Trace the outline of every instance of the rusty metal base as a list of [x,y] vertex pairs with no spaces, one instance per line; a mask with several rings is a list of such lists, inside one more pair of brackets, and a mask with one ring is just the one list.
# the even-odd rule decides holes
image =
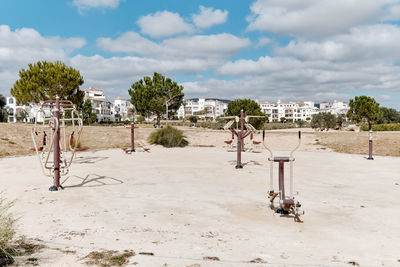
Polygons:
[[60,189],[64,189],[61,185],[58,187],[53,185],[53,187],[52,185],[49,189],[49,191],[58,191]]

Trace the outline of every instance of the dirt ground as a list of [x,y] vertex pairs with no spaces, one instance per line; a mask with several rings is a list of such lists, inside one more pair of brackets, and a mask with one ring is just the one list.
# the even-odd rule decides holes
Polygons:
[[[309,266],[400,266],[399,241],[400,225],[400,180],[399,133],[376,133],[375,161],[367,161],[365,148],[368,143],[367,133],[345,132],[316,133],[310,129],[302,129],[302,141],[294,165],[296,198],[302,203],[302,223],[294,222],[293,217],[275,214],[267,200],[269,165],[267,151],[259,145],[253,147],[247,140],[246,147],[252,149],[242,154],[244,169],[235,169],[236,153],[223,142],[232,138],[229,132],[192,128],[182,128],[190,143],[190,147],[168,149],[146,144],[146,138],[155,128],[140,127],[135,131],[137,145],[151,148],[149,153],[141,152],[126,154],[119,148],[129,146],[131,129],[123,127],[85,127],[80,144],[88,150],[78,153],[68,175],[61,177],[64,190],[56,192],[47,191],[53,180],[42,174],[38,158],[32,155],[31,125],[11,124],[0,124],[0,185],[7,199],[16,201],[13,211],[18,220],[17,234],[26,236],[29,241],[46,247],[27,259],[19,257],[16,266],[29,266],[34,262],[42,266],[86,266],[86,255],[100,251],[134,252],[129,260],[128,266]],[[276,156],[286,156],[298,142],[297,129],[282,131],[267,131],[266,142],[274,151]],[[253,139],[259,142],[263,137],[258,132]],[[286,178],[290,171],[285,168]],[[277,176],[277,165],[274,170]]]
[[[301,216],[303,223],[294,222],[293,216],[280,216],[271,209],[267,198],[269,166],[266,153],[243,152],[244,169],[235,169],[235,153],[221,147],[192,147],[168,149],[152,145],[149,153],[139,152],[129,155],[118,149],[80,152],[72,165],[70,174],[62,178],[64,190],[56,192],[47,191],[52,181],[42,175],[37,156],[0,158],[0,188],[4,189],[4,196],[17,201],[12,212],[19,217],[17,233],[25,236],[32,242],[47,246],[42,251],[30,256],[41,266],[85,266],[85,256],[94,251],[133,251],[137,255],[130,258],[128,266],[331,266],[398,266],[400,262],[399,245],[400,221],[400,158],[376,156],[374,161],[368,161],[362,156],[323,151],[311,151],[301,150],[295,154],[294,172],[296,197],[301,203],[305,214]],[[30,265],[29,260],[19,260],[18,266]],[[281,139],[280,143],[290,142],[293,135]],[[279,151],[276,155],[287,155],[288,151]]]
[[[354,154],[368,154],[368,132],[362,132],[338,131],[320,132],[316,132],[310,129],[301,129],[303,133],[302,136],[302,144],[300,149],[308,151],[316,151],[323,150]],[[130,146],[130,131],[129,127],[85,126],[81,138],[81,146],[89,150],[99,150],[113,148],[120,148]],[[31,136],[31,131],[32,125],[0,123],[0,157],[26,155],[31,155],[35,153],[31,150],[33,146]],[[227,131],[220,131],[200,128],[178,127],[183,130],[189,142],[189,146],[200,147],[221,147],[225,146],[224,141],[231,140],[231,133]],[[389,156],[400,156],[400,132],[376,132],[374,135],[374,155]],[[273,147],[279,149],[289,149],[296,145],[297,141],[296,133],[299,129],[291,129],[287,130],[281,130],[267,131],[266,136],[267,143]],[[149,125],[139,125],[135,132],[136,146],[148,146],[146,141],[149,134],[156,129]],[[254,136],[254,140],[258,141],[262,140],[261,132]],[[246,142],[246,147],[251,147],[251,142],[247,137]],[[37,136],[38,142],[41,142],[42,136]],[[286,142],[279,142],[284,138]],[[256,148],[262,148],[259,144]]]

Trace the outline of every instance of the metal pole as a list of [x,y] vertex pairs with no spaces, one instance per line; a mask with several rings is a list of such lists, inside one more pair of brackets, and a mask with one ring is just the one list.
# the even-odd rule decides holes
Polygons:
[[133,122],[131,125],[131,152],[135,152],[134,136],[134,131],[135,127]]
[[373,145],[373,141],[372,130],[370,130],[369,133],[369,157],[366,159],[370,160],[374,160],[373,155],[372,157]]
[[242,139],[244,139],[243,135],[244,137],[244,112],[242,108],[240,115],[241,125],[241,149],[244,153],[244,140]]
[[238,131],[237,136],[238,139],[237,144],[237,164],[235,168],[237,169],[239,168],[243,168],[241,161],[242,143],[243,142],[242,137],[244,129],[243,121],[244,119],[244,114],[242,109],[240,114],[241,126],[241,131]]
[[283,200],[285,199],[285,195],[284,174],[284,162],[285,161],[281,160],[279,162],[279,190],[281,194],[281,200]]
[[169,104],[167,100],[166,102],[166,125],[168,125],[168,104]]
[[58,96],[56,96],[56,100],[55,104],[54,115],[56,119],[57,124],[53,127],[58,127],[56,128],[54,129],[55,133],[53,134],[55,135],[53,155],[54,157],[54,184],[48,189],[51,191],[57,191],[60,186],[60,127],[57,126],[59,125],[60,117],[60,100]]

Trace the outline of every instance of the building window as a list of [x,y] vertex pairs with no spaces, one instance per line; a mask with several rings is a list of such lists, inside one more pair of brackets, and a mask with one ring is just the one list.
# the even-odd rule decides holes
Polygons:
[[13,104],[14,102],[13,98],[9,98],[9,104]]

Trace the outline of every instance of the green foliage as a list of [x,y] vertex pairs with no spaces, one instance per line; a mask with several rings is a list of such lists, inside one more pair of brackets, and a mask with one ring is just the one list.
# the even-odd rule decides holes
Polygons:
[[17,109],[16,118],[17,122],[24,122],[24,121],[28,116],[27,110],[26,112],[24,109],[19,109],[18,111]]
[[336,116],[330,113],[320,113],[312,116],[311,125],[312,128],[314,129],[318,129],[322,131],[336,128]]
[[84,103],[82,109],[82,115],[83,123],[87,125],[90,124],[95,123],[97,119],[97,117],[95,113],[93,113],[93,110],[91,102],[88,98]]
[[346,115],[344,114],[338,114],[336,117],[336,125],[339,130],[342,129],[343,126],[346,121]]
[[377,123],[380,124],[396,123],[400,123],[400,113],[394,109],[392,108],[380,107],[380,109],[382,113],[382,117],[377,120]]
[[182,131],[176,128],[169,126],[165,127],[157,130],[151,133],[148,138],[148,142],[151,144],[156,144],[161,145],[168,148],[173,147],[184,147],[188,145],[188,141],[185,138]]
[[129,258],[136,255],[136,253],[130,250],[126,250],[122,253],[118,253],[117,251],[95,251],[91,252],[86,256],[83,258],[87,260],[84,262],[88,265],[107,266],[122,266],[126,265],[129,261]]
[[267,123],[264,125],[264,129],[267,130],[285,129],[297,128],[299,126],[295,123],[294,123],[288,122],[290,123]]
[[196,116],[190,116],[189,119],[190,122],[193,123],[197,123],[197,121],[198,121]]
[[67,66],[63,63],[59,61],[54,62],[40,61],[34,64],[28,64],[29,68],[27,70],[23,69],[19,71],[19,75],[20,79],[16,81],[11,89],[11,95],[13,95],[20,104],[37,103],[46,100],[54,100],[57,94],[62,99],[70,100],[79,107],[82,105],[84,94],[84,92],[79,89],[79,86],[83,84],[83,78],[80,74],[79,71]]
[[[375,131],[400,131],[400,123],[391,123],[389,124],[376,124],[372,126],[372,130]],[[359,128],[363,131],[368,131],[369,129],[368,125],[364,125]]]
[[145,117],[141,115],[139,115],[136,119],[136,121],[134,122],[139,123],[144,123],[145,121]]
[[347,117],[352,120],[359,123],[364,121],[367,122],[370,130],[372,129],[372,124],[380,118],[382,117],[382,112],[379,106],[379,103],[376,102],[374,98],[369,97],[365,96],[357,96],[349,101],[350,109],[347,114]]
[[169,78],[164,77],[163,75],[155,72],[152,78],[147,76],[132,84],[131,89],[128,90],[131,97],[131,102],[135,107],[138,113],[144,116],[149,116],[153,114],[157,116],[157,124],[160,125],[160,118],[166,111],[166,102],[170,101],[168,106],[169,112],[174,112],[180,107],[183,102],[184,95],[183,91],[183,87],[174,82]]
[[280,119],[281,123],[284,123],[286,121],[286,117],[281,117]]
[[1,93],[0,96],[0,109],[3,109],[5,107],[6,103],[6,99]]
[[6,99],[1,93],[0,95],[0,122],[7,122],[8,116],[8,115],[4,107],[5,107],[6,103]]
[[9,210],[13,206],[14,202],[7,202],[0,194],[0,262],[0,266],[5,266],[5,263],[12,263],[13,259],[11,255],[10,250],[11,245],[10,244],[15,234],[15,229],[14,231],[16,221],[13,217]]
[[[227,109],[225,112],[226,117],[227,116],[240,116],[240,112],[243,108],[245,115],[267,116],[261,111],[261,108],[258,103],[250,99],[236,99],[236,100],[229,102]],[[263,118],[250,118],[249,123],[252,125],[257,129],[263,129],[264,123],[265,122],[267,117]]]
[[300,129],[301,128],[305,126],[306,124],[307,126],[307,122],[302,120],[298,120],[300,121],[296,121],[296,123]]

